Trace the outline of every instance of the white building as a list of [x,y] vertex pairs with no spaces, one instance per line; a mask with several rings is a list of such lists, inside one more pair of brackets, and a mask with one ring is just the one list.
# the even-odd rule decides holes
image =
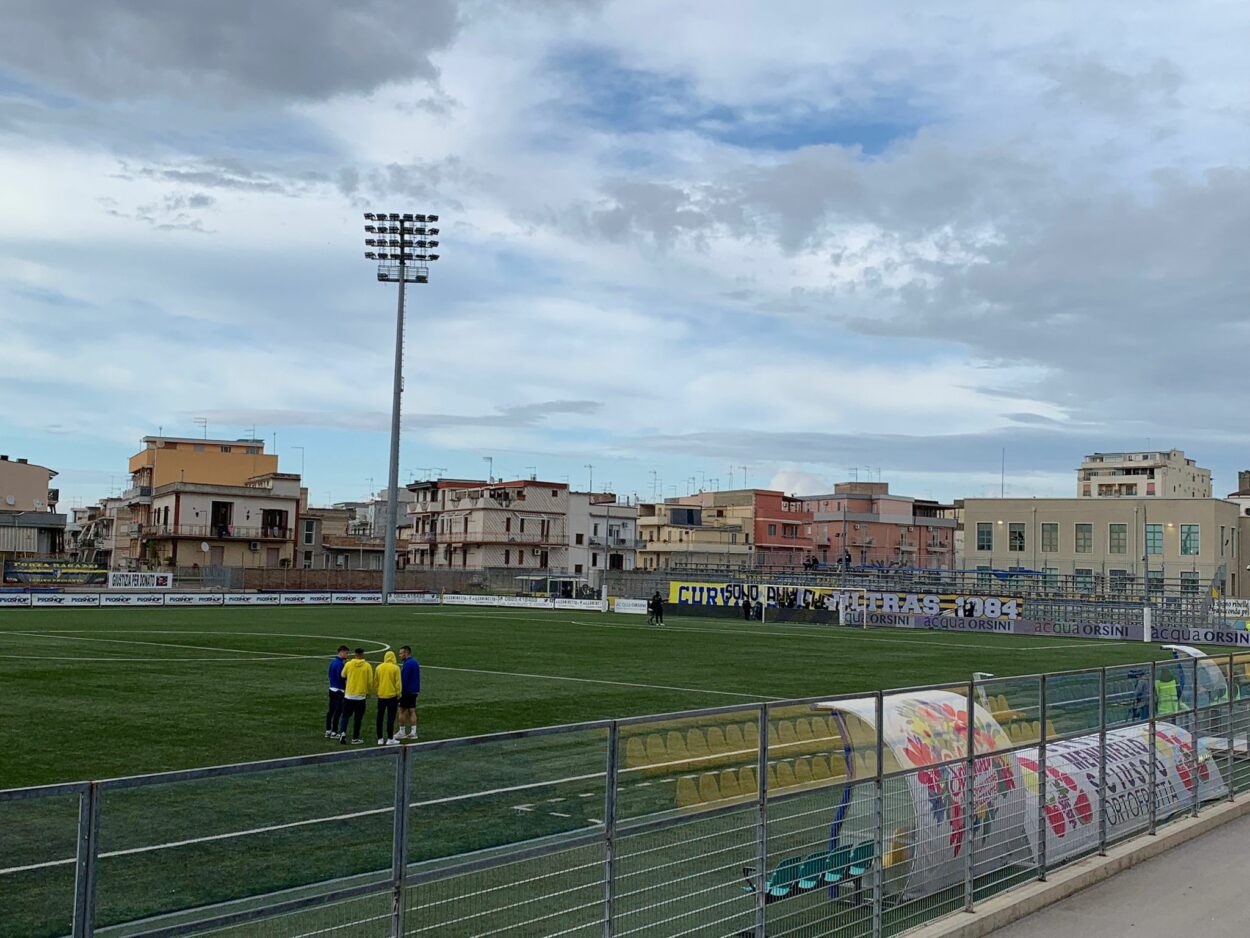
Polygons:
[[1090,498],[1145,497],[1170,498],[1212,498],[1212,476],[1210,470],[1197,466],[1194,460],[1186,458],[1183,451],[1173,449],[1166,451],[1092,453],[1085,457],[1078,471],[1077,497]]
[[568,572],[574,576],[584,576],[592,587],[601,584],[603,570],[635,570],[637,552],[642,546],[637,530],[638,506],[618,502],[615,495],[604,493],[571,492],[568,501]]

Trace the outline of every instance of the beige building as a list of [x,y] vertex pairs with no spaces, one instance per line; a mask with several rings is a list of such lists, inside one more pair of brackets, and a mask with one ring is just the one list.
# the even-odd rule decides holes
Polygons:
[[568,509],[569,573],[576,577],[584,577],[589,586],[597,586],[601,583],[603,570],[635,570],[637,552],[641,546],[637,530],[638,505],[618,501],[614,494],[604,493],[570,492]]
[[1092,453],[1085,457],[1078,471],[1077,497],[1088,498],[1148,497],[1161,498],[1211,498],[1213,493],[1211,471],[1196,465],[1194,460],[1186,458],[1183,451],[1174,449],[1166,451]]
[[643,503],[638,506],[637,530],[641,548],[637,556],[637,568],[647,570],[664,570],[693,566],[748,567],[752,560],[751,532],[754,525],[754,509],[752,501],[724,498],[719,505],[708,506],[679,503],[675,500],[657,503]]
[[57,472],[24,459],[12,459],[7,455],[0,455],[0,560],[57,558],[63,551],[66,516],[56,513],[57,491],[48,487]]
[[404,531],[408,538],[407,564],[430,568],[482,569],[513,566],[521,576],[527,571],[568,571],[569,540],[567,530],[569,496],[567,484],[530,480],[503,482],[441,479],[414,483],[406,487],[416,497],[406,505],[411,526]]
[[306,508],[302,511],[298,531],[297,556],[298,566],[305,569],[382,570],[384,558],[384,538],[369,535],[364,523],[359,522],[355,506],[343,505],[329,508]]
[[1101,499],[1080,497],[1071,499],[965,499],[963,503],[964,538],[963,567],[969,570],[1032,569],[1057,582],[1060,577],[1068,578],[1077,592],[1141,595],[1148,583],[1150,592],[1204,590],[1222,569],[1226,570],[1228,595],[1241,595],[1246,581],[1239,530],[1239,506],[1229,500],[1191,497]]

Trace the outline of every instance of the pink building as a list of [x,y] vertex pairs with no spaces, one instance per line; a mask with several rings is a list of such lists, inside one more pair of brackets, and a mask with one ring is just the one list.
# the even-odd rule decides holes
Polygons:
[[953,506],[889,493],[888,483],[848,482],[837,484],[832,494],[804,496],[801,500],[811,514],[815,555],[822,564],[858,566],[889,566],[928,569],[952,569],[955,564],[955,533],[957,524]]

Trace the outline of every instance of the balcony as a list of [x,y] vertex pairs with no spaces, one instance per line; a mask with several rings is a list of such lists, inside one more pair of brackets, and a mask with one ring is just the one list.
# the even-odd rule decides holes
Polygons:
[[219,540],[236,540],[259,541],[265,540],[280,541],[291,540],[293,529],[284,527],[249,527],[229,525],[174,525],[150,524],[143,526],[143,536],[151,538],[195,538]]
[[615,537],[589,536],[588,541],[590,546],[604,548],[611,550],[641,550],[645,548],[646,540]]
[[130,487],[122,493],[122,499],[128,502],[136,502],[144,500],[150,500],[153,490],[151,485],[139,485]]

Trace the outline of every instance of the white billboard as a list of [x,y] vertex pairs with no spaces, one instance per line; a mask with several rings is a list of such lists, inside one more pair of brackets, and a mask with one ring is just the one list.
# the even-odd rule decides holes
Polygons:
[[131,589],[135,590],[172,589],[174,581],[173,573],[163,572],[115,572],[109,572],[108,585],[109,589]]

